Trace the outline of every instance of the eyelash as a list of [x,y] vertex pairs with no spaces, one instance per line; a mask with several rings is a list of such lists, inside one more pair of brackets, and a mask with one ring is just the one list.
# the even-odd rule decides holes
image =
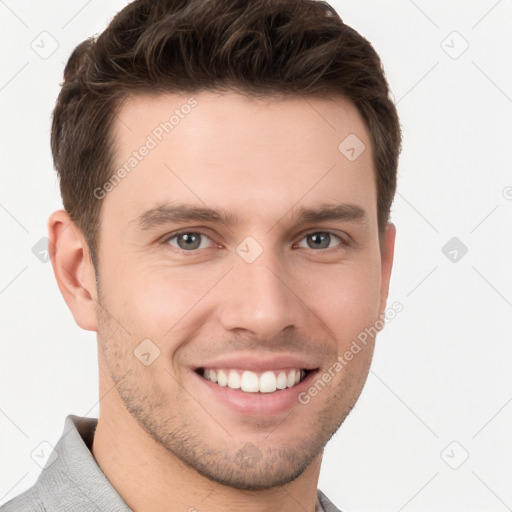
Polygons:
[[[186,234],[196,234],[207,238],[211,240],[211,238],[203,232],[199,231],[184,230],[184,231],[175,232],[165,236],[161,243],[172,248],[171,250],[177,251],[183,254],[197,255],[199,251],[203,250],[205,249],[194,249],[187,251],[175,246],[171,246],[169,242],[181,235]],[[301,241],[307,237],[314,234],[326,234],[339,240],[338,246],[315,250],[316,249],[310,249],[320,253],[341,249],[350,244],[340,236],[330,231],[324,230],[316,230],[305,233],[300,240]]]

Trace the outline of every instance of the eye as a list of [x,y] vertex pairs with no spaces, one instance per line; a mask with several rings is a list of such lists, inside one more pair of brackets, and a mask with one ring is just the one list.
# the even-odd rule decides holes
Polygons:
[[[208,242],[213,242],[208,236],[201,232],[185,231],[186,232],[173,233],[166,237],[163,243],[171,246],[181,251],[188,252],[194,252],[201,249],[205,249],[209,247]],[[297,246],[311,249],[324,250],[331,249],[336,247],[341,248],[347,243],[339,236],[327,231],[317,231],[306,234]],[[338,244],[333,245],[334,240],[338,240]]]
[[[340,242],[337,246],[344,246],[344,241],[340,237],[330,232],[319,231],[306,234],[302,240],[306,240],[307,245],[306,248],[320,249],[320,250],[332,248],[330,244],[335,238]],[[300,247],[304,247],[304,245],[299,245]]]
[[[182,232],[180,233],[173,234],[166,238],[164,242],[176,248],[181,250],[190,252],[199,249],[203,249],[207,247],[202,243],[202,239],[211,240],[207,236],[202,233],[198,232]],[[172,242],[176,241],[177,246]]]

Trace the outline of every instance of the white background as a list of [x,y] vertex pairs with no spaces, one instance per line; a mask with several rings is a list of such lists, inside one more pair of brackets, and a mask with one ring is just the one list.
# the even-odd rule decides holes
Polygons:
[[[366,511],[473,511],[500,512],[512,509],[512,379],[510,370],[512,299],[512,0],[426,1],[337,0],[332,3],[345,21],[370,40],[382,58],[403,125],[404,145],[399,168],[399,186],[391,217],[399,230],[389,303],[400,301],[404,310],[380,333],[370,375],[358,404],[326,449],[318,487],[344,512]],[[62,207],[49,146],[50,117],[67,57],[78,42],[103,30],[111,17],[127,3],[122,1],[54,1],[37,2],[2,0],[0,4],[0,65],[1,151],[0,225],[3,244],[0,253],[0,396],[0,504],[31,486],[41,470],[30,455],[43,440],[54,445],[61,435],[66,414],[98,416],[96,334],[78,329],[57,288],[50,264],[41,262],[31,250],[46,233],[46,221],[51,211]],[[441,250],[454,235],[469,249],[454,263]],[[59,46],[46,60],[32,49],[45,36],[45,49],[52,47],[47,31]]]

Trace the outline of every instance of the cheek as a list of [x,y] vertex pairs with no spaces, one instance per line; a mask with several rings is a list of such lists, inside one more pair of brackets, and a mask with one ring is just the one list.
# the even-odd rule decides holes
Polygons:
[[[152,338],[159,340],[179,333],[181,327],[185,327],[194,314],[203,316],[217,306],[210,299],[222,290],[222,277],[228,268],[221,264],[210,265],[192,264],[173,267],[150,261],[141,264],[137,259],[124,258],[122,262],[111,263],[116,260],[111,258],[102,278],[102,286],[109,297],[109,306],[113,309],[112,313],[136,339]],[[299,298],[329,327],[341,344],[349,341],[377,319],[380,297],[380,268],[376,260],[369,258],[363,261],[356,256],[340,264],[324,264],[316,263],[295,265],[291,264],[286,273],[286,280]],[[208,296],[215,287],[215,294]]]
[[[177,331],[181,325],[186,323],[187,315],[191,313],[215,286],[224,272],[220,269],[220,273],[216,269],[200,272],[198,266],[190,265],[179,268],[164,267],[150,263],[124,274],[118,270],[117,276],[108,283],[115,297],[117,311],[130,328],[130,332],[147,337],[163,338],[170,331]],[[132,275],[128,280],[125,275]]]
[[307,303],[324,322],[335,335],[340,345],[347,344],[366,328],[374,324],[378,317],[380,298],[380,269],[374,265],[354,266],[350,267],[340,267],[336,270],[330,269],[324,272],[323,275],[317,274],[314,279],[308,280],[304,285],[304,290],[307,290]]

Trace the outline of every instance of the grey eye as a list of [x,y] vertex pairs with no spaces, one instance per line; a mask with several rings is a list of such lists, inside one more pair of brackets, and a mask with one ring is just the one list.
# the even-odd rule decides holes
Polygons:
[[[202,237],[209,239],[204,234],[196,232],[184,232],[175,235],[169,238],[167,242],[171,245],[185,251],[191,251],[199,249],[204,247],[201,246],[202,241]],[[176,241],[177,245],[171,242]]]
[[[306,240],[307,248],[318,249],[326,249],[331,247],[330,243],[335,239],[341,240],[338,236],[328,232],[314,232],[306,235],[303,240]],[[299,246],[304,247],[304,244]]]

